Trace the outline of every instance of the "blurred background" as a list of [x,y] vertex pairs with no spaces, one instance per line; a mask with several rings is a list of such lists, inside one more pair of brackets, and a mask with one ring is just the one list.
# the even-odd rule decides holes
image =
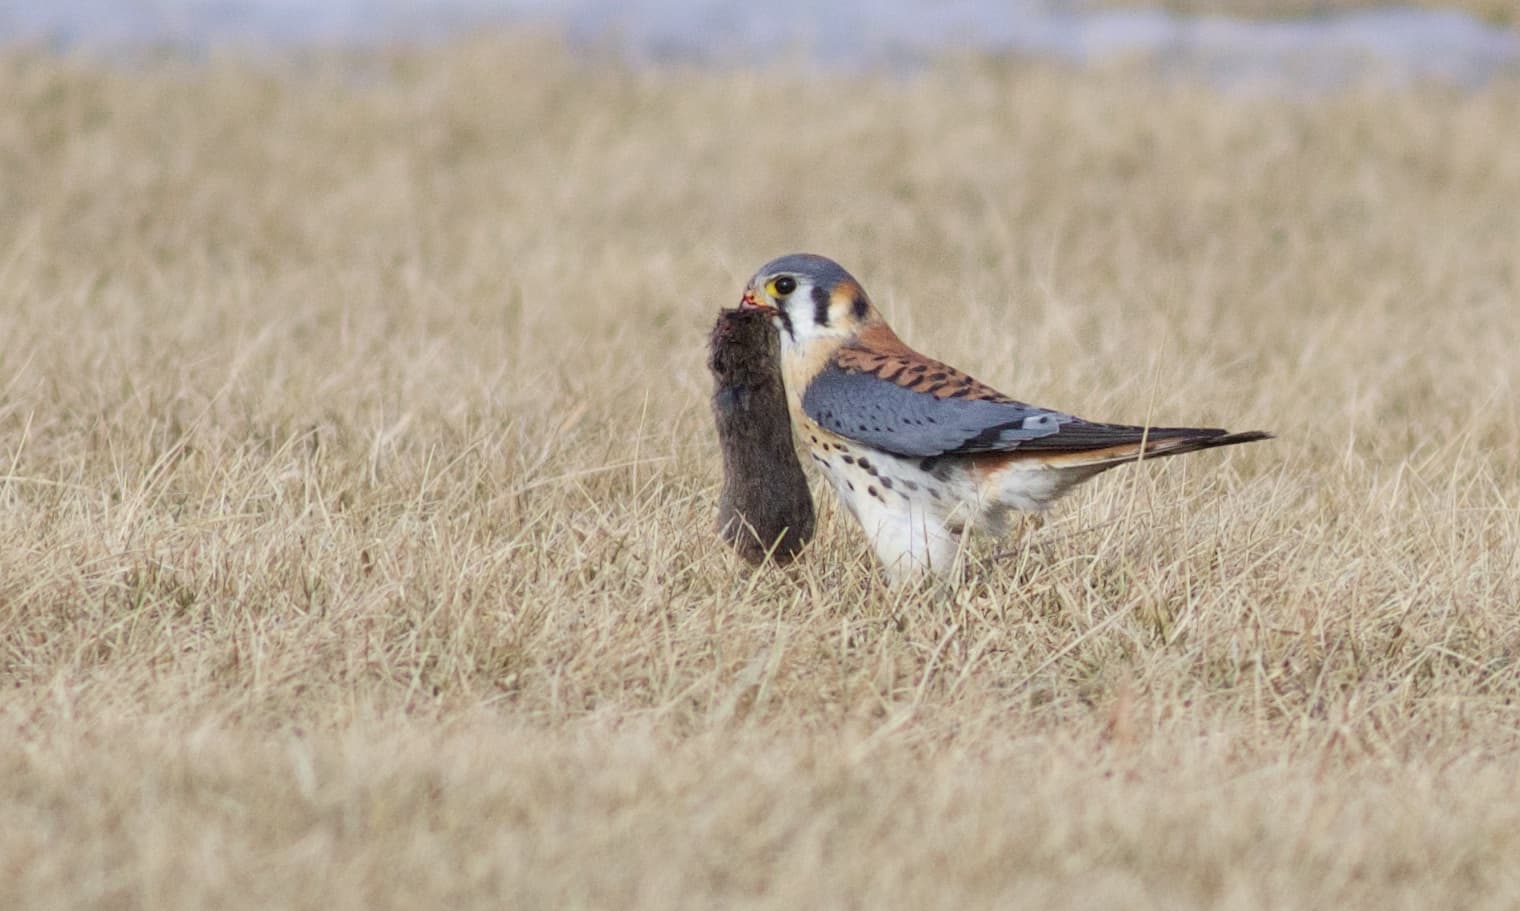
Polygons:
[[1213,85],[1324,90],[1355,81],[1439,80],[1469,87],[1520,68],[1520,7],[1511,0],[1460,0],[1390,3],[1373,0],[962,0],[846,0],[825,5],[795,0],[756,3],[738,0],[224,0],[21,0],[0,6],[0,41],[72,48],[204,50],[220,46],[313,47],[393,45],[435,42],[477,29],[536,25],[560,32],[582,50],[640,59],[734,66],[758,52],[784,48],[800,61],[827,68],[910,67],[946,53],[978,51],[1053,59],[1078,64],[1144,60],[1166,73],[1201,79]]
[[[1520,231],[1520,23],[1514,0],[1387,5],[1363,0],[949,0],[937,2],[698,0],[0,0],[0,909],[760,908],[1520,908]],[[826,253],[851,269],[906,341],[1019,398],[1101,419],[1272,430],[1275,442],[1112,474],[1013,536],[975,541],[966,584],[951,592],[886,592],[864,538],[818,484],[819,535],[790,571],[748,574],[712,534],[722,472],[709,409],[708,331],[760,263],[798,249]]]

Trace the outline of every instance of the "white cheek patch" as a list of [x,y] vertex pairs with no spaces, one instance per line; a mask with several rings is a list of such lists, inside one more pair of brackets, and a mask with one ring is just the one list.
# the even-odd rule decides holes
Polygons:
[[799,340],[804,339],[813,333],[816,327],[812,305],[807,294],[800,288],[787,298],[784,305],[789,316],[795,333]]

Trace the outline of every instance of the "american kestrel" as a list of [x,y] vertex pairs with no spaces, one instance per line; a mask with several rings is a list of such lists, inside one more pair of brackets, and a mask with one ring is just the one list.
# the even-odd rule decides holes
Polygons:
[[856,280],[833,260],[810,254],[793,254],[773,260],[757,272],[745,289],[741,306],[765,311],[779,331],[783,380],[793,425],[845,506],[864,530],[892,582],[952,569],[961,535],[968,527],[1003,533],[1012,510],[1039,512],[1079,483],[1113,467],[1138,460],[1270,438],[1265,432],[1230,433],[1223,429],[1135,426],[1094,422],[1016,401],[954,368],[916,352],[898,338]]

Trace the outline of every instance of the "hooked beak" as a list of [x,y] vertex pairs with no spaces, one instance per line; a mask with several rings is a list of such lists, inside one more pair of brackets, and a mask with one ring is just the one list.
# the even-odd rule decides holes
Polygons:
[[747,288],[744,293],[740,306],[740,310],[756,310],[769,313],[775,313],[777,309],[773,306],[760,300],[753,288]]

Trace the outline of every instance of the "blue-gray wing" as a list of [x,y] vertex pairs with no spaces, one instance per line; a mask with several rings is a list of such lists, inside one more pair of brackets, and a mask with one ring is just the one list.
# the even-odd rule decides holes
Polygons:
[[802,402],[804,413],[830,432],[885,451],[908,457],[934,457],[949,454],[1006,451],[1060,433],[1063,427],[1073,424],[1098,427],[1066,414],[1005,399],[940,397],[928,392],[916,391],[870,373],[846,370],[830,364],[807,387]]

